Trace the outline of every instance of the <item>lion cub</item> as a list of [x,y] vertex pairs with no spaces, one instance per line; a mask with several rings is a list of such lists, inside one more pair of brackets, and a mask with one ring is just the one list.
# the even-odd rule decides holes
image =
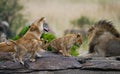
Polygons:
[[50,47],[54,49],[54,51],[62,53],[64,56],[71,56],[68,51],[69,51],[71,47],[75,44],[79,46],[82,44],[82,38],[80,34],[69,34],[63,37],[52,40],[49,44]]
[[23,36],[19,39],[15,41],[4,42],[0,43],[0,52],[11,52],[16,53],[13,55],[15,55],[20,63],[24,64],[23,60],[22,59],[25,54],[30,53],[31,54],[30,59],[30,61],[35,61],[34,56],[34,55],[39,49],[40,46],[41,48],[41,41],[40,37],[44,31],[48,31],[47,30],[46,26],[45,28],[44,25],[45,20],[44,19],[46,18],[43,17],[41,18],[30,25],[29,29],[28,30],[25,34],[24,36]]

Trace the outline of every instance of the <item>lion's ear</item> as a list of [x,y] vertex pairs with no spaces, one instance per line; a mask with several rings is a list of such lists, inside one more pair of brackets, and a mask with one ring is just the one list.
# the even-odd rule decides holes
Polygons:
[[33,23],[30,27],[30,31],[35,31],[36,27]]
[[88,32],[92,31],[96,28],[93,26],[89,28]]
[[79,33],[78,32],[77,37],[80,37],[82,35]]
[[40,18],[37,22],[38,25],[40,22],[45,22],[47,20],[45,19],[47,18],[44,17]]

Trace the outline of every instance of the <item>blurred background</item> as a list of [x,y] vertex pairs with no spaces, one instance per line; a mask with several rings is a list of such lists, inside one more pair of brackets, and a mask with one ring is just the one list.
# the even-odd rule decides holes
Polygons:
[[[86,37],[88,28],[96,22],[102,19],[105,19],[113,22],[113,23],[116,28],[116,29],[120,31],[120,24],[119,26],[120,20],[120,0],[0,0],[0,21],[6,21],[10,24],[10,28],[14,35],[19,33],[22,28],[26,25],[28,25],[37,19],[44,16],[45,17],[47,18],[47,21],[51,29],[57,37],[60,37],[68,33],[75,32],[80,32],[83,36],[84,41],[80,49],[88,49],[87,39]],[[78,51],[81,52],[81,50]]]

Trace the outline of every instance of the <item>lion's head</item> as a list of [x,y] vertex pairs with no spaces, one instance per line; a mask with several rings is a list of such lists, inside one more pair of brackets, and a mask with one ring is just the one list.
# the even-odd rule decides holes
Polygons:
[[82,36],[80,34],[76,34],[76,40],[75,45],[80,46],[82,43]]

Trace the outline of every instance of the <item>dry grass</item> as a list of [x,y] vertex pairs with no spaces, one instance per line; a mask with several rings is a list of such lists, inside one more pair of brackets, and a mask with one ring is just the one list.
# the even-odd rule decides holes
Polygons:
[[[116,28],[120,31],[120,30],[119,26],[120,27],[119,23],[120,19],[120,9],[119,11],[120,7],[120,0],[21,0],[21,2],[24,6],[25,7],[23,11],[21,12],[24,13],[25,17],[26,17],[30,20],[28,21],[33,21],[38,18],[42,16],[48,17],[47,18],[48,21],[50,26],[51,27],[58,37],[63,35],[64,30],[67,29],[74,28],[73,24],[72,26],[70,22],[70,21],[74,19],[78,18],[83,15],[84,15],[90,18],[95,20],[96,21],[100,20],[101,19],[107,19],[113,21],[113,24],[114,22]],[[82,49],[87,49],[87,43],[84,43],[84,45],[82,45]]]
[[25,7],[23,11],[23,12],[29,20],[30,21],[32,21],[42,16],[48,17],[47,18],[47,19],[50,24],[51,28],[55,31],[57,36],[61,36],[63,35],[63,31],[66,29],[74,27],[70,24],[70,22],[71,20],[79,17],[82,15],[84,15],[96,20],[103,19],[115,20],[116,23],[116,16],[118,16],[120,11],[118,8],[120,8],[119,3],[120,5],[120,1],[117,0],[116,2],[112,0],[110,0],[110,2],[107,1],[109,0],[104,1],[102,0],[98,1],[100,0],[94,0],[91,2],[88,0],[21,0],[21,2],[24,6]]

